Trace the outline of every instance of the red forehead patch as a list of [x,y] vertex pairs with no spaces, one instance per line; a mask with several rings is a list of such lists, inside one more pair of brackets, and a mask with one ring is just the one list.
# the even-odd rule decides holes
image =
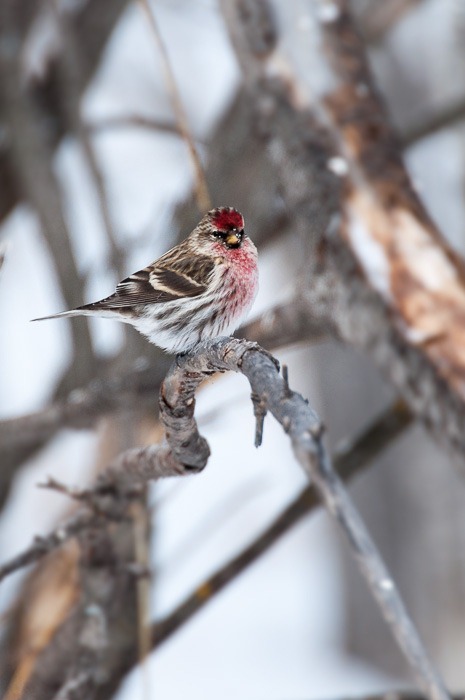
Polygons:
[[228,209],[219,209],[217,213],[213,216],[213,223],[221,230],[234,229],[232,228],[242,229],[244,226],[244,221],[242,216],[237,210],[233,209]]

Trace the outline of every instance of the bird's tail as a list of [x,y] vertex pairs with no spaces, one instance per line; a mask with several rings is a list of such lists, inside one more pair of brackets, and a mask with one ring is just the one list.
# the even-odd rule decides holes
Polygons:
[[43,317],[31,319],[32,322],[39,321],[47,320],[57,318],[69,317],[73,317],[87,315],[91,315],[95,314],[95,312],[85,307],[80,307],[73,310],[65,311]]

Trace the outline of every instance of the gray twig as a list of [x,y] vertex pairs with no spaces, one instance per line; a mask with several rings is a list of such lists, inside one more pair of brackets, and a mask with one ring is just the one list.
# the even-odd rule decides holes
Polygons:
[[0,242],[0,271],[2,267],[5,260],[6,252],[7,248],[7,244],[5,241],[1,241],[3,242]]
[[66,12],[60,11],[57,0],[48,0],[50,7],[63,39],[64,47],[58,66],[58,73],[64,110],[71,129],[75,134],[80,145],[96,190],[101,213],[102,222],[110,252],[110,261],[120,279],[123,275],[123,253],[116,238],[110,208],[108,202],[105,179],[93,146],[89,133],[81,116],[80,97],[80,87],[83,82],[82,52],[77,41],[72,23],[68,19]]
[[45,555],[61,546],[67,541],[75,536],[84,530],[94,528],[98,521],[95,515],[87,511],[82,510],[46,537],[36,537],[32,545],[22,553],[0,566],[0,581],[12,573],[18,570],[38,561]]
[[166,82],[170,98],[180,133],[188,148],[193,167],[195,179],[195,189],[198,208],[201,214],[211,208],[211,199],[208,188],[203,167],[193,138],[190,129],[182,101],[178,89],[176,80],[172,70],[168,54],[160,31],[149,0],[140,0],[140,3],[149,23],[150,29],[162,58]]

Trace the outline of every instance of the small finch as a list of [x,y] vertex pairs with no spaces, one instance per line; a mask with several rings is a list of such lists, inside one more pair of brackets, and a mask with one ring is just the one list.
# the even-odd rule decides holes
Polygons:
[[99,301],[67,311],[35,320],[82,315],[108,317],[131,324],[152,342],[170,353],[186,352],[202,340],[233,333],[252,306],[258,289],[257,252],[254,243],[244,234],[244,219],[238,211],[228,206],[210,210],[185,240],[147,267],[131,275],[117,285],[115,293]]

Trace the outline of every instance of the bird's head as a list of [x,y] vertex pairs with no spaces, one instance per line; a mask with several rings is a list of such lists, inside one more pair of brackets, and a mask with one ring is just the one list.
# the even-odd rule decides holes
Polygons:
[[205,216],[200,225],[204,233],[222,244],[228,249],[236,249],[241,247],[244,236],[244,220],[242,215],[235,209],[231,207],[219,207],[208,212]]

